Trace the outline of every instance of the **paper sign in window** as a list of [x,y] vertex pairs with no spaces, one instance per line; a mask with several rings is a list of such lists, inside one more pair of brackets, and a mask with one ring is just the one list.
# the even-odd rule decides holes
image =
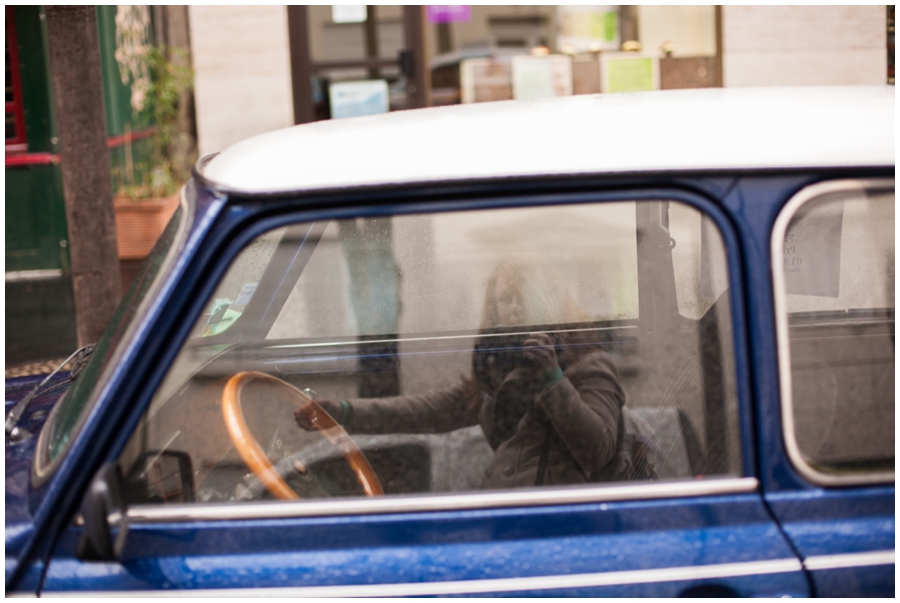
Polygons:
[[840,297],[841,241],[843,218],[843,202],[832,201],[826,204],[814,204],[809,209],[805,208],[792,219],[785,235],[783,255],[786,289],[787,294],[811,295],[825,297]]

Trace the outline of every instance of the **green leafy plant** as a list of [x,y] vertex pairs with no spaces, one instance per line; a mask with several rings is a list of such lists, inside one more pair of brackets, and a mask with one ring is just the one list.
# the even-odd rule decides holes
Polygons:
[[[139,57],[139,69],[147,76],[139,82],[136,77],[131,85],[140,87],[139,107],[135,107],[135,97],[131,98],[133,111],[148,119],[152,128],[152,134],[148,140],[126,141],[125,165],[113,170],[119,195],[135,199],[165,197],[173,194],[188,177],[195,158],[193,153],[183,150],[192,146],[185,141],[191,135],[179,129],[179,115],[183,96],[192,88],[193,74],[185,51],[157,44],[144,46]],[[143,159],[133,161],[135,147]]]

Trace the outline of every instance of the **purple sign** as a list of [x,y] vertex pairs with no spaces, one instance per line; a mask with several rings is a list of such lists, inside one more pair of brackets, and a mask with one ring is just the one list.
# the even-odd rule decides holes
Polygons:
[[471,18],[471,5],[427,5],[427,20],[431,23],[468,22]]

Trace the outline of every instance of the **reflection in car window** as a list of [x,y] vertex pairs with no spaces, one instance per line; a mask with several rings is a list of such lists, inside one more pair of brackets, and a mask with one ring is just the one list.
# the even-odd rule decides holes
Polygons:
[[260,277],[268,264],[284,232],[283,228],[277,229],[257,238],[248,246],[231,267],[225,279],[219,286],[215,296],[204,313],[206,317],[198,335],[206,337],[223,333],[237,321],[255,293]]
[[894,470],[894,250],[894,193],[892,189],[869,190],[859,189],[821,194],[802,205],[791,218],[784,237],[783,260],[789,337],[794,437],[804,461],[820,472],[853,473]]
[[[635,215],[634,204],[619,204],[600,206],[573,206],[555,209],[553,221],[548,223],[546,209],[495,210],[441,215],[400,216],[387,220],[376,219],[356,222],[332,222],[325,231],[302,276],[268,335],[269,339],[371,335],[382,333],[431,333],[470,329],[479,322],[483,299],[474,284],[482,286],[499,261],[513,254],[532,253],[555,265],[574,286],[582,304],[592,316],[604,319],[636,319],[638,314]],[[402,280],[416,279],[415,287],[401,287],[402,299],[390,299],[391,289],[383,287],[369,293],[364,304],[356,283],[375,275],[381,283],[391,283],[397,272]],[[344,285],[322,288],[323,279]],[[399,303],[404,307],[400,313],[390,305]],[[602,241],[595,235],[600,229],[604,234]]]
[[[491,210],[344,220],[313,225],[308,236],[263,235],[239,254],[209,301],[208,309],[246,287],[248,258],[266,258],[253,272],[254,293],[244,312],[255,316],[231,344],[202,345],[210,314],[204,313],[120,460],[132,502],[193,501],[211,502],[496,490],[742,475],[727,274],[723,242],[717,228],[695,208],[674,202],[656,201]],[[183,483],[148,478],[164,465],[178,468]],[[255,308],[277,311],[268,322]]]

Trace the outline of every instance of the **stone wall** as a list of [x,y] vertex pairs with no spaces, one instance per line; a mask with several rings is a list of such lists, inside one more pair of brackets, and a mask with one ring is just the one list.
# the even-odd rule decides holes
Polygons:
[[885,5],[873,6],[722,6],[722,48],[724,87],[803,85],[884,85],[887,79],[886,16]]

